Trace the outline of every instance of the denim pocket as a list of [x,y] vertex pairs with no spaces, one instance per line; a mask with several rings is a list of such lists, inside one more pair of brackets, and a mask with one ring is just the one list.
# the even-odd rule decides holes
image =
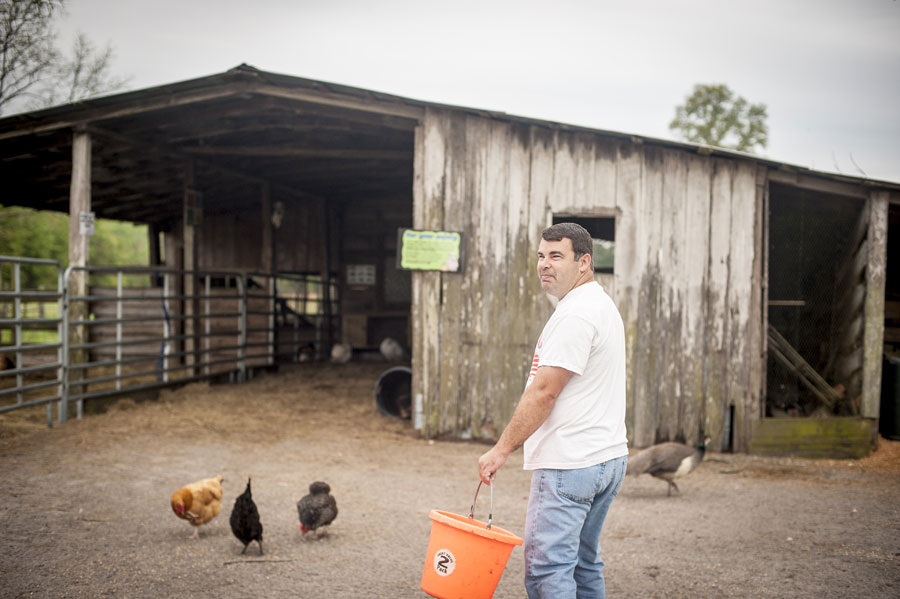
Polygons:
[[602,478],[603,464],[594,467],[569,470],[557,470],[557,493],[561,496],[580,503],[591,503],[598,491],[598,479]]

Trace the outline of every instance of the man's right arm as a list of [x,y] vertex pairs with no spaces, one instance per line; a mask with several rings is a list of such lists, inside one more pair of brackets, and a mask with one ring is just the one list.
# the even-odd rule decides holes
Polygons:
[[509,423],[493,448],[481,456],[478,461],[479,475],[483,482],[490,484],[490,476],[497,472],[505,463],[511,453],[523,445],[528,438],[540,427],[550,414],[558,396],[573,375],[571,371],[558,367],[542,366],[538,368],[534,379],[522,395]]

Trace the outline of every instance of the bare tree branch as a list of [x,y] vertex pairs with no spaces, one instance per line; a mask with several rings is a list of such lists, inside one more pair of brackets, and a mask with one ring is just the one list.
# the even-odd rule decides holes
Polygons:
[[0,115],[9,102],[25,94],[49,72],[59,57],[54,45],[55,33],[51,27],[53,18],[63,9],[64,0],[0,0]]
[[53,21],[64,9],[65,0],[0,0],[0,115],[13,104],[18,107],[23,106],[22,101],[29,98],[28,109],[42,108],[64,102],[71,102],[123,89],[129,79],[111,75],[113,48],[109,42],[100,50],[80,31],[74,41],[70,55],[63,54],[55,45],[56,33],[53,28]]
[[114,76],[110,74],[114,52],[110,42],[99,51],[83,32],[79,32],[73,43],[71,55],[60,59],[52,70],[52,76],[39,88],[39,92],[31,105],[32,108],[41,108],[61,103],[69,103],[123,89],[127,84],[128,78]]

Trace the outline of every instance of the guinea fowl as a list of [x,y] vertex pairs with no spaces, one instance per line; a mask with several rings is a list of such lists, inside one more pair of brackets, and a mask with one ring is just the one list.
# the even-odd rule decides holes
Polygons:
[[305,534],[310,531],[315,531],[317,539],[321,530],[321,534],[327,534],[327,526],[333,522],[338,512],[335,499],[330,493],[330,487],[326,482],[316,481],[309,485],[309,494],[300,499],[297,504],[301,533]]
[[245,545],[241,553],[244,554],[250,542],[257,541],[261,555],[263,554],[262,545],[262,538],[263,529],[256,504],[252,499],[250,478],[245,490],[235,501],[230,518],[231,529],[235,536]]
[[705,453],[705,447],[709,440],[708,436],[698,447],[694,448],[684,444],[675,442],[667,442],[651,446],[628,458],[626,474],[635,476],[646,473],[656,478],[666,481],[669,485],[667,496],[670,496],[673,488],[680,493],[674,479],[685,476],[694,470],[701,462]]

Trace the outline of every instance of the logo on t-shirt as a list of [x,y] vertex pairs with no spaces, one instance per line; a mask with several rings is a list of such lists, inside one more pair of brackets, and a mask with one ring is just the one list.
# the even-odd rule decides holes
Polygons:
[[535,350],[531,367],[528,379],[526,383],[526,388],[528,387],[536,375],[537,370],[539,366],[539,351],[542,347],[543,340],[542,335],[538,340]]
[[529,375],[528,382],[529,383],[532,381],[536,374],[539,364],[539,354],[535,352]]

